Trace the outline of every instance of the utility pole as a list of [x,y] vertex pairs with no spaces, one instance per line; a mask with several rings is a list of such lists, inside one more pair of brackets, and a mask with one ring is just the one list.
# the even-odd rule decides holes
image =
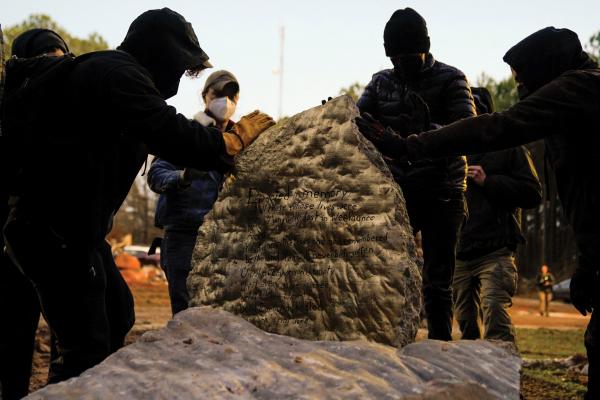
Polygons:
[[148,184],[145,183],[147,182],[143,182],[144,194],[144,227],[143,240],[144,244],[148,244],[149,242],[149,234],[148,236],[149,230],[149,201]]
[[549,202],[545,198],[542,202],[543,205],[542,208],[543,209],[541,217],[541,249],[540,251],[541,255],[541,264],[536,267],[539,269],[541,265],[545,265],[548,261],[546,255],[547,244],[546,242],[547,238],[548,218],[548,212]]
[[[0,25],[0,106],[2,101],[3,96],[4,84],[4,41],[1,24]],[[0,136],[2,136],[1,124],[0,127]]]
[[279,85],[278,108],[278,119],[281,119],[283,115],[282,107],[283,103],[283,88],[284,66],[284,53],[285,31],[285,27],[281,26],[279,30],[280,36],[280,62],[278,71],[279,77]]

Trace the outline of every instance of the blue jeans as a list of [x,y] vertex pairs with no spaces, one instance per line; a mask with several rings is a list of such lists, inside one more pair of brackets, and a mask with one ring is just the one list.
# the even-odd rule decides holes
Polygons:
[[186,281],[191,268],[191,260],[196,241],[197,232],[166,231],[161,248],[161,265],[165,272],[168,282],[172,313],[174,315],[179,312],[188,308],[189,296],[187,289]]

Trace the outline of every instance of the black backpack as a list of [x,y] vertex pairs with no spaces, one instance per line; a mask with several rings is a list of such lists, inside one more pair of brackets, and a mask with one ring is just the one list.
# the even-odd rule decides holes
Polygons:
[[[0,189],[6,197],[5,190],[16,199],[24,191],[23,185],[29,180],[28,172],[41,167],[38,163],[47,145],[55,139],[48,136],[44,125],[61,115],[57,115],[66,80],[76,63],[76,59],[71,54],[59,57],[43,56],[28,58],[12,58],[7,61],[5,67],[5,79],[0,111],[2,129],[0,139]],[[4,199],[0,199],[5,204]]]

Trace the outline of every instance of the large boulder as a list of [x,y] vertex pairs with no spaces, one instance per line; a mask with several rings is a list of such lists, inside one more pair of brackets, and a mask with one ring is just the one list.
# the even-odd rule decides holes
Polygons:
[[428,341],[413,343],[401,349],[365,341],[338,342],[334,341],[309,341],[264,332],[243,319],[227,312],[210,307],[197,307],[181,312],[162,330],[147,333],[136,343],[122,349],[97,366],[83,373],[80,377],[47,387],[31,395],[27,399],[61,400],[124,399],[130,400],[177,399],[409,399],[459,399],[463,400],[518,399],[520,360],[515,354],[487,341],[452,342]]
[[199,232],[188,283],[192,306],[213,305],[239,315],[266,331],[312,340],[350,340],[363,338],[400,347],[415,340],[421,307],[421,277],[416,249],[401,190],[394,181],[379,152],[359,132],[353,121],[358,112],[350,97],[343,96],[297,115],[267,130],[237,158],[235,180],[223,189],[211,212],[207,215]]

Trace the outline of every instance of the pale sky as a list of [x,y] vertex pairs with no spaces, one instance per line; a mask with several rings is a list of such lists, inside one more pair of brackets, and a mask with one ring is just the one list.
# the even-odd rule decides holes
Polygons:
[[[474,84],[481,71],[499,79],[509,76],[509,68],[501,59],[507,49],[527,35],[546,26],[566,27],[575,31],[583,42],[600,29],[600,0],[573,1],[511,0],[493,2],[458,0],[453,1],[325,0],[186,1],[96,0],[0,0],[0,23],[4,26],[20,22],[32,13],[46,13],[74,35],[84,36],[96,30],[114,47],[121,42],[132,20],[143,11],[166,6],[180,13],[193,25],[200,42],[216,69],[228,69],[237,76],[242,89],[236,117],[258,108],[277,118],[279,77],[274,73],[279,65],[279,27],[285,26],[283,115],[291,115],[319,104],[321,99],[337,95],[340,89],[354,82],[367,83],[374,72],[391,66],[383,50],[383,28],[395,9],[410,7],[416,9],[427,21],[432,44],[431,51],[435,58],[461,69]],[[189,117],[202,108],[198,96],[208,72],[196,80],[183,77],[178,95],[168,102]]]

